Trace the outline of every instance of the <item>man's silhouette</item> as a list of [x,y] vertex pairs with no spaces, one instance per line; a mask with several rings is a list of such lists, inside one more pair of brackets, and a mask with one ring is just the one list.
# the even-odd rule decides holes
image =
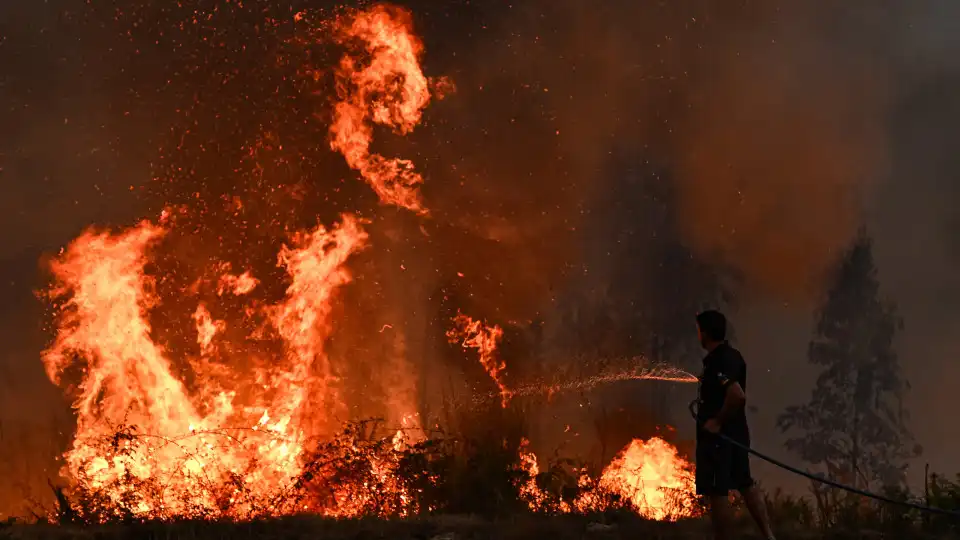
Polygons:
[[720,438],[719,433],[746,446],[751,444],[745,411],[747,375],[745,362],[739,351],[730,346],[726,339],[727,321],[722,313],[711,310],[700,313],[696,318],[700,343],[708,353],[703,360],[703,371],[700,377],[696,459],[696,492],[708,498],[715,539],[720,540],[731,538],[733,515],[729,499],[729,491],[736,490],[741,493],[752,516],[763,534],[769,540],[775,539],[768,521],[762,493],[751,477],[748,452]]

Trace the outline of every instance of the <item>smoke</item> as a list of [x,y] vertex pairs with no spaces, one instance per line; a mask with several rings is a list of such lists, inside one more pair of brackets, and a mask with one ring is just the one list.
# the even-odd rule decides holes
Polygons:
[[[955,7],[948,2],[811,2],[793,1],[718,3],[692,0],[660,4],[611,2],[596,6],[570,1],[526,2],[494,17],[479,17],[485,27],[454,52],[428,44],[428,62],[460,66],[447,72],[458,83],[458,94],[435,108],[428,130],[444,141],[431,161],[449,170],[433,169],[424,191],[445,219],[496,248],[493,258],[475,242],[450,242],[450,257],[466,262],[465,288],[481,303],[505,317],[529,317],[558,307],[553,301],[579,275],[574,286],[621,301],[626,310],[658,310],[669,302],[642,303],[662,290],[682,295],[696,277],[651,273],[637,263],[652,256],[638,237],[673,234],[703,262],[732,270],[742,278],[737,294],[744,304],[789,301],[781,324],[798,325],[810,319],[830,268],[864,221],[874,235],[884,292],[900,301],[908,327],[901,340],[907,370],[937,393],[935,382],[924,379],[943,340],[957,324],[943,298],[957,298],[956,211],[950,206],[958,168],[951,142],[957,115]],[[768,333],[748,332],[746,347],[766,351],[771,377],[788,379],[802,371],[805,330],[778,332],[774,324]],[[613,155],[625,156],[650,177],[646,182],[623,182],[616,178],[629,172],[608,167]],[[777,412],[780,388],[760,375],[756,392],[772,415]],[[611,200],[635,207],[633,220],[611,212]],[[646,197],[651,183],[673,193],[670,197]],[[611,274],[633,271],[635,280],[610,283]],[[927,395],[919,413],[938,400]],[[759,321],[744,319],[737,324],[748,329]]]
[[[958,323],[943,300],[958,298],[955,196],[958,164],[952,151],[960,83],[956,68],[955,7],[941,0],[911,3],[780,0],[768,2],[606,2],[595,6],[574,0],[543,0],[496,8],[472,7],[471,24],[452,28],[470,37],[461,41],[427,31],[427,73],[452,76],[458,93],[431,108],[416,148],[426,171],[425,196],[441,228],[429,240],[432,263],[421,270],[464,273],[451,286],[484,317],[507,321],[546,317],[558,335],[585,332],[585,318],[557,322],[560,300],[572,291],[589,299],[573,301],[580,316],[594,303],[602,308],[609,334],[626,341],[652,329],[615,320],[620,313],[653,313],[641,322],[686,305],[681,299],[702,284],[703,273],[673,272],[666,255],[738,274],[746,350],[765,351],[753,390],[763,411],[757,430],[760,442],[775,449],[776,437],[762,426],[785,404],[777,381],[802,376],[806,329],[784,330],[762,317],[795,327],[811,319],[829,270],[864,221],[874,236],[884,293],[899,301],[908,326],[900,341],[907,372],[928,390],[914,390],[917,419],[938,402],[937,352]],[[583,426],[585,406],[553,411],[568,423]],[[931,441],[943,428],[934,423],[917,434]],[[751,306],[790,303],[777,315]],[[416,21],[428,26],[432,18],[414,4]],[[673,252],[657,250],[672,243],[680,244]]]
[[[902,5],[888,38],[892,43],[891,58],[897,69],[897,101],[890,124],[893,135],[893,175],[877,187],[869,202],[869,223],[876,240],[875,249],[882,287],[897,302],[906,326],[897,343],[904,369],[912,385],[907,404],[911,411],[911,427],[925,450],[923,459],[934,471],[956,471],[960,437],[937,420],[938,412],[952,405],[954,392],[950,382],[960,377],[960,364],[952,360],[957,350],[956,337],[960,324],[955,307],[960,300],[960,243],[956,234],[960,216],[955,202],[960,194],[960,160],[957,153],[957,126],[960,121],[960,43],[957,23],[960,19],[960,4],[939,0],[926,0]],[[912,475],[913,482],[920,483],[919,466]]]
[[[613,153],[630,155],[639,164],[652,162],[677,189],[670,212],[685,242],[701,260],[729,269],[743,278],[745,297],[809,302],[817,296],[825,274],[863,220],[863,199],[888,173],[891,69],[877,49],[884,39],[884,18],[873,8],[789,1],[716,5],[699,1],[672,2],[669,7],[618,2],[598,7],[571,2],[525,2],[486,29],[492,35],[456,52],[461,68],[452,74],[460,89],[456,97],[438,106],[431,131],[448,144],[438,151],[437,163],[456,170],[435,173],[427,194],[455,224],[507,247],[516,264],[483,269],[490,281],[522,284],[523,294],[505,297],[536,308],[563,265],[586,265],[594,273],[619,264],[612,259],[586,260],[579,247],[609,240],[582,237],[584,221],[607,219],[596,196],[616,184],[609,166]],[[642,226],[623,224],[642,233]]]
[[749,297],[800,300],[811,298],[863,219],[861,200],[878,178],[888,174],[886,118],[890,88],[889,73],[855,47],[849,47],[824,31],[822,21],[837,21],[823,9],[777,7],[764,3],[768,8],[757,16],[772,22],[737,34],[731,39],[711,37],[704,46],[711,52],[696,64],[701,72],[691,77],[687,94],[690,106],[679,122],[674,158],[680,192],[678,214],[686,240],[702,256],[737,270],[745,279]]

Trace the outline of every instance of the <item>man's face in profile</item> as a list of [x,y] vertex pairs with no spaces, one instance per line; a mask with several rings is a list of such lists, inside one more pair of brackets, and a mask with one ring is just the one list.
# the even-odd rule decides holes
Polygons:
[[698,339],[700,343],[703,348],[706,348],[706,345],[704,336],[698,324],[697,326],[697,333]]

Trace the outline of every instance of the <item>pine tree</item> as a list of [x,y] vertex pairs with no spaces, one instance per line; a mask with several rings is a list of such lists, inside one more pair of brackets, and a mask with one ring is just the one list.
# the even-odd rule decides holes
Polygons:
[[894,304],[881,298],[871,239],[863,228],[841,261],[820,313],[815,335],[809,345],[808,361],[822,369],[807,404],[787,407],[777,420],[781,432],[793,434],[786,446],[811,464],[825,467],[828,476],[863,486],[874,484],[889,487],[903,485],[907,461],[921,453],[907,427],[903,399],[909,385],[902,373],[894,343],[895,333],[903,327]]

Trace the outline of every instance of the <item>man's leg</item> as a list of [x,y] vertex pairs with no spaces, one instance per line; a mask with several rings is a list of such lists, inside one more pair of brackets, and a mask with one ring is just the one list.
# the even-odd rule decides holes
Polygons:
[[754,485],[740,490],[749,512],[760,530],[761,533],[766,540],[776,540],[770,524],[763,496],[762,490]]
[[750,471],[750,461],[748,451],[736,447],[733,451],[731,463],[733,481],[742,495],[749,512],[760,530],[761,534],[765,540],[775,540],[768,517],[762,490],[756,486]]
[[731,472],[733,472],[732,461],[733,456],[730,445],[715,437],[704,434],[698,437],[696,474],[697,493],[706,497],[709,507],[709,511],[715,540],[727,540],[732,538],[734,523],[734,512],[729,500],[729,492],[733,487]]
[[710,512],[713,531],[715,540],[728,540],[732,538],[732,532],[734,524],[734,516],[732,507],[728,496],[713,495],[709,497]]

